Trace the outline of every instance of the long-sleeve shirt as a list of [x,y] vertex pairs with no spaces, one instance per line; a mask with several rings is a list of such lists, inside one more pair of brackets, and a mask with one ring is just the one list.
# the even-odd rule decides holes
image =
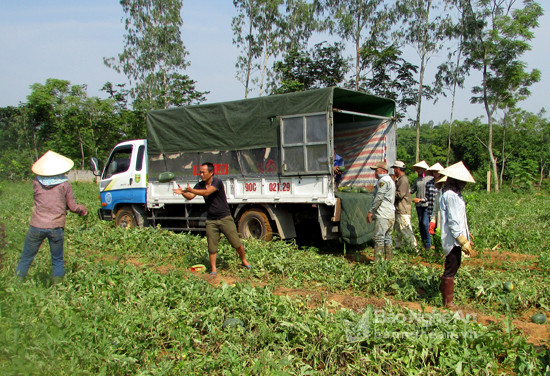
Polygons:
[[442,195],[440,200],[441,232],[442,246],[446,256],[450,253],[453,247],[460,245],[456,239],[461,235],[465,235],[469,240],[470,238],[466,213],[466,206],[464,200],[458,194],[451,190],[447,190]]
[[399,177],[395,183],[396,186],[395,201],[396,214],[405,214],[410,215],[411,211],[411,196],[408,178],[404,173],[403,175]]
[[410,192],[411,194],[415,194],[416,192],[416,198],[420,198],[422,200],[418,203],[416,203],[416,206],[421,207],[426,207],[428,206],[428,202],[426,198],[426,185],[428,181],[433,179],[433,177],[431,176],[426,176],[422,177],[418,177],[413,183],[413,185]]
[[435,203],[436,198],[439,190],[435,187],[434,181],[435,180],[431,179],[426,184],[425,190],[426,188],[425,194],[428,205],[428,218],[431,218],[434,209]]
[[395,219],[395,208],[394,204],[395,198],[395,184],[392,179],[388,174],[380,175],[379,181],[378,179],[373,195],[373,200],[369,212],[373,213],[374,219],[378,218]]
[[65,226],[65,222],[67,210],[81,215],[86,212],[85,206],[77,204],[70,184],[66,181],[60,184],[52,186],[44,186],[38,182],[38,179],[33,181],[34,200],[33,211],[30,222],[31,226],[44,229],[56,228]]
[[430,222],[434,222],[438,224],[439,227],[440,225],[440,199],[442,195],[442,190],[438,189],[437,193],[436,198],[434,201],[434,205],[432,213],[430,217]]

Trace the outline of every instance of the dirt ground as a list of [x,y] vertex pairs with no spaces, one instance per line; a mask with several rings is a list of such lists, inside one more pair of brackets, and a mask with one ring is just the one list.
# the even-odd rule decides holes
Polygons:
[[[274,287],[273,294],[280,296],[287,296],[306,301],[309,309],[325,306],[332,312],[338,309],[345,308],[360,312],[368,305],[379,308],[383,308],[388,300],[395,305],[399,305],[412,310],[430,312],[437,309],[441,311],[441,307],[426,306],[415,302],[406,302],[388,298],[369,298],[342,293],[333,293],[317,289],[316,290],[280,287]],[[535,309],[525,312],[521,318],[512,320],[512,325],[520,331],[526,337],[527,341],[536,346],[550,347],[550,333],[548,329],[549,324],[536,324],[531,322],[531,316],[539,311]],[[468,264],[472,266],[478,265],[495,269],[502,267],[503,263],[514,262],[535,262],[536,257],[532,256],[507,252],[490,251],[484,252],[483,257],[468,258]],[[185,277],[203,279],[216,288],[224,283],[230,285],[240,282],[246,282],[259,287],[267,286],[268,282],[255,282],[222,272],[215,276],[211,276],[206,273],[194,273],[184,270]],[[486,315],[469,306],[458,306],[458,310],[464,315],[468,314],[481,324],[486,326],[494,323],[504,329],[508,323],[506,317]],[[138,267],[153,267],[161,275],[177,269],[171,265],[147,265],[135,258],[129,257],[125,261]],[[353,260],[357,262],[371,262],[370,257],[362,256],[365,260]]]

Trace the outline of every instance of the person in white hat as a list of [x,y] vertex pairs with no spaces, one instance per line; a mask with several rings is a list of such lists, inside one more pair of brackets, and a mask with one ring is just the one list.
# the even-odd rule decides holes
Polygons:
[[383,161],[370,168],[375,170],[375,174],[378,180],[375,187],[371,207],[367,216],[367,223],[375,222],[374,239],[375,244],[374,253],[374,261],[377,262],[383,258],[388,261],[391,260],[393,253],[392,234],[395,218],[395,208],[394,204],[395,196],[395,185],[393,180],[388,174],[389,168],[386,162]]
[[462,253],[470,255],[472,251],[472,247],[470,241],[471,238],[468,226],[465,202],[460,194],[468,182],[475,183],[474,179],[461,161],[440,171],[441,174],[447,177],[440,200],[441,233],[442,245],[445,255],[445,259],[444,272],[441,278],[440,289],[442,296],[444,306],[451,308],[456,308],[453,303],[454,287],[454,278],[460,266]]
[[440,214],[439,203],[442,193],[442,189],[444,186],[448,176],[442,176],[435,182],[435,186],[437,190],[437,193],[431,217],[430,218],[429,231],[431,235],[435,235],[436,229],[440,222]]
[[440,179],[440,175],[439,171],[443,170],[443,166],[439,163],[435,163],[426,170],[426,174],[434,177],[426,183],[426,198],[428,202],[428,208],[427,210],[429,222],[428,231],[430,236],[435,234],[435,228],[432,229],[432,223],[431,221],[433,214],[436,200],[438,199],[439,189],[435,183]]
[[426,184],[434,178],[424,172],[430,168],[424,160],[413,165],[413,168],[416,172],[418,176],[413,183],[411,190],[411,194],[416,194],[416,197],[412,199],[416,206],[417,216],[418,214],[419,229],[423,244],[426,249],[430,249],[431,245],[431,240],[429,232],[428,201],[426,194]]
[[401,161],[396,161],[392,166],[396,179],[395,183],[396,187],[395,196],[395,222],[394,229],[396,233],[395,244],[395,250],[400,249],[403,244],[409,245],[414,247],[418,246],[411,223],[411,198],[409,181],[405,172],[405,163]]
[[22,253],[16,269],[16,276],[21,279],[25,278],[32,263],[44,239],[48,239],[50,247],[53,280],[54,284],[62,282],[65,273],[63,255],[64,229],[67,209],[82,216],[87,215],[87,207],[77,204],[67,177],[63,175],[72,168],[74,164],[72,160],[52,151],[48,151],[32,165],[32,172],[37,175],[33,182],[34,202],[32,214]]

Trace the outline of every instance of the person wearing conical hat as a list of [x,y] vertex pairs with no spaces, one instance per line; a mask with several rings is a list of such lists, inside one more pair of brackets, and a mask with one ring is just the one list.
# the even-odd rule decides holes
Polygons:
[[430,218],[429,231],[431,235],[434,235],[437,227],[440,222],[440,216],[439,201],[441,197],[442,193],[442,189],[444,186],[448,176],[441,176],[440,174],[440,178],[435,182],[435,187],[437,191],[436,199],[434,201],[434,205],[431,217]]
[[33,182],[34,202],[30,224],[18,265],[16,269],[16,276],[21,279],[25,278],[32,263],[44,239],[48,239],[50,247],[53,280],[54,284],[62,282],[65,273],[63,255],[64,229],[67,209],[82,216],[87,215],[87,207],[77,204],[71,187],[65,174],[73,167],[74,162],[66,157],[50,150],[34,163],[31,170],[36,174],[36,178]]
[[470,241],[471,238],[468,226],[465,201],[462,197],[461,193],[467,183],[475,183],[475,180],[462,162],[458,162],[440,171],[441,174],[447,177],[440,200],[441,235],[442,245],[445,255],[445,259],[444,272],[441,278],[440,289],[442,296],[444,306],[451,308],[456,308],[453,303],[454,287],[454,279],[459,267],[461,263],[462,252],[470,256],[472,248]]
[[[426,174],[434,177],[426,183],[426,198],[428,202],[428,208],[427,210],[429,222],[428,231],[430,235],[434,235],[435,232],[432,232],[432,226],[431,221],[433,214],[436,200],[438,199],[439,190],[435,183],[437,181],[440,179],[440,175],[439,171],[443,170],[443,166],[439,163],[435,163],[426,170]],[[433,230],[435,231],[435,227]]]
[[421,235],[423,245],[425,249],[430,249],[431,245],[431,240],[429,232],[428,201],[426,194],[426,184],[434,178],[430,175],[426,174],[426,170],[429,170],[429,165],[424,161],[419,162],[412,166],[418,176],[413,183],[411,190],[411,194],[417,195],[412,200],[415,204],[418,218],[420,235]]

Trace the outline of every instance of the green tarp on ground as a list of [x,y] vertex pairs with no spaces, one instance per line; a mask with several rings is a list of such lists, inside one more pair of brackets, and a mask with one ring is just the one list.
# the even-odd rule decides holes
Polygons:
[[373,238],[374,232],[374,223],[367,224],[366,218],[372,202],[373,197],[372,193],[354,193],[340,192],[336,195],[341,199],[341,206],[342,206],[340,222],[340,234],[341,240],[349,244],[363,244]]
[[332,112],[334,108],[342,110],[392,117],[395,109],[395,102],[391,100],[337,87],[332,87],[301,92],[261,97],[222,103],[206,104],[151,111],[147,114],[148,150],[150,155],[192,152],[240,150],[279,146],[279,116]]

